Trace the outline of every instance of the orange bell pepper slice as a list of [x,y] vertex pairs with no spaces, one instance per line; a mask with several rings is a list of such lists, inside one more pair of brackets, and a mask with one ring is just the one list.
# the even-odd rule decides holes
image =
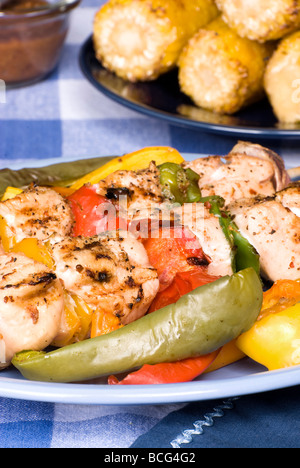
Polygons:
[[111,313],[103,311],[102,309],[98,309],[93,312],[91,328],[91,338],[105,334],[109,333],[123,326],[121,323],[120,319]]

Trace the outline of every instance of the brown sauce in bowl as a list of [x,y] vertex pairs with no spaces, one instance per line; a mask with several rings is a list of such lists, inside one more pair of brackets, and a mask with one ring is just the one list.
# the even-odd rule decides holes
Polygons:
[[38,7],[47,6],[47,2],[43,0],[16,0],[1,9],[5,16],[0,16],[0,79],[4,80],[8,85],[20,85],[30,83],[41,79],[54,69],[59,59],[62,46],[66,37],[68,26],[68,14],[65,12],[44,10],[42,14],[30,14]]
[[3,2],[3,6],[1,8],[1,0],[0,1],[0,11],[10,12],[27,11],[32,11],[38,7],[50,5],[47,1],[41,0],[9,0],[11,1],[6,0]]

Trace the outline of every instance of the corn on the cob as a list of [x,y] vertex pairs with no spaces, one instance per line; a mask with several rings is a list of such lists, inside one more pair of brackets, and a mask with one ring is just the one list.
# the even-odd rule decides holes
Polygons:
[[217,5],[222,12],[223,18],[228,24],[228,25],[236,30],[240,36],[263,42],[280,39],[289,33],[300,27],[300,0],[216,0]]
[[300,30],[288,36],[281,41],[277,49],[274,53],[268,64],[265,75],[265,88],[269,98],[270,102],[279,121],[286,123],[296,123],[300,122]]
[[264,95],[263,86],[263,77],[267,59],[271,56],[273,45],[260,44],[240,37],[219,17],[205,28],[198,31],[191,39],[184,49],[179,59],[179,81],[182,91],[190,97],[199,107],[223,114],[233,114],[245,106],[260,99]]
[[214,0],[110,0],[96,13],[93,30],[94,45],[96,56],[106,68],[114,72],[119,76],[129,81],[143,81],[155,79],[161,74],[169,70],[175,66],[179,55],[183,47],[191,36],[200,28],[212,21],[219,14]]

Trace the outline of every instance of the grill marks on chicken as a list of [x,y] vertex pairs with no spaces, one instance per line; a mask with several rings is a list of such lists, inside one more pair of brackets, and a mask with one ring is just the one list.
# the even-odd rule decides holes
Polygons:
[[37,186],[32,185],[20,194],[13,198],[0,203],[0,216],[2,216],[18,242],[27,237],[34,237],[40,240],[45,240],[54,234],[63,236],[69,234],[72,228],[73,222],[73,218],[71,208],[66,200],[54,190],[50,188]]
[[147,254],[142,244],[127,232],[122,236],[121,231],[114,237],[105,235],[88,238],[76,238],[68,237],[60,240],[52,245],[53,256],[56,264],[56,272],[67,290],[81,297],[93,308],[100,308],[119,317],[123,324],[129,323],[145,314],[158,290],[159,284],[156,271],[150,266]]
[[164,199],[160,182],[160,175],[159,170],[153,161],[147,169],[136,171],[117,171],[108,176],[103,180],[98,183],[96,189],[97,193],[107,198],[114,203],[117,204],[121,214],[125,215],[129,220],[142,211],[148,211],[156,205],[158,206],[163,203]]
[[55,273],[41,263],[36,262],[22,254],[1,254],[0,259],[0,364],[0,369],[7,366],[15,353],[25,349],[41,350],[49,345],[55,337],[58,331],[64,305],[62,285]]

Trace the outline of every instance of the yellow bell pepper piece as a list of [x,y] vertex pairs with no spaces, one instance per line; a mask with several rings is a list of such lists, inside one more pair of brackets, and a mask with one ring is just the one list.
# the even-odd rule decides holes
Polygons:
[[47,248],[47,244],[45,244],[35,238],[26,238],[14,245],[11,250],[17,253],[22,253],[36,261],[44,264],[50,268],[54,268],[54,262],[50,253],[49,249]]
[[157,166],[167,162],[171,162],[179,164],[183,163],[184,159],[177,150],[170,147],[148,147],[132,153],[129,153],[123,156],[114,158],[104,165],[81,178],[73,183],[70,188],[76,190],[87,183],[95,184],[104,179],[113,172],[121,170],[131,170],[135,171],[147,168],[152,161],[156,161]]
[[65,291],[64,294],[64,307],[63,314],[60,326],[60,329],[57,335],[51,344],[52,345],[58,347],[62,347],[72,343],[72,340],[76,332],[80,331],[80,320],[76,312],[76,306],[71,295]]
[[22,193],[23,190],[15,187],[8,186],[5,191],[5,192],[2,197],[1,201],[5,201],[9,199],[13,198],[17,195],[21,193]]
[[51,344],[56,347],[62,347],[85,339],[89,337],[92,315],[92,311],[82,299],[65,291],[64,296],[65,304],[59,332]]
[[[257,321],[271,314],[276,314],[300,302],[300,280],[295,281],[291,280],[279,280],[268,290],[264,292],[263,299],[262,309]],[[222,347],[221,351],[215,360],[206,372],[211,372],[238,361],[242,359],[248,353],[244,353],[244,349],[239,346],[240,341],[234,340]]]
[[264,317],[255,324],[251,329],[240,336],[237,340],[237,345],[239,349],[251,358],[264,366],[270,370],[275,370],[293,366],[300,365],[300,303],[275,314],[270,314]]
[[209,367],[206,371],[206,373],[214,371],[231,364],[240,360],[245,357],[245,355],[236,345],[236,340],[233,340],[228,343],[222,347],[216,359],[215,360]]
[[83,299],[78,296],[72,295],[72,298],[75,304],[75,309],[78,317],[80,321],[80,328],[75,334],[72,341],[82,341],[90,336],[91,325],[92,321],[93,311],[86,303]]
[[0,234],[1,244],[4,250],[7,252],[13,247],[16,243],[15,235],[14,234],[8,225],[5,219],[1,216],[0,217]]
[[288,308],[294,305],[300,301],[300,279],[298,280],[279,280],[268,290],[264,294],[263,299],[262,310],[258,320],[267,315],[279,312]]

